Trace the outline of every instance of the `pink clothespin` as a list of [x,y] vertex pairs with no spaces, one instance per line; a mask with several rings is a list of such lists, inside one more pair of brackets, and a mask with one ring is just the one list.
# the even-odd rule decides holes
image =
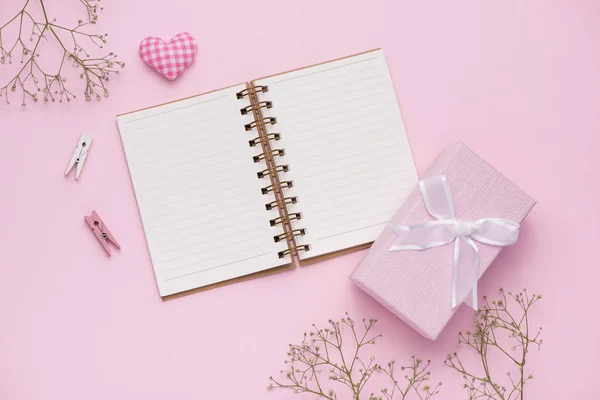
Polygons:
[[116,247],[120,249],[120,246],[114,237],[96,212],[97,211],[92,211],[92,216],[84,216],[85,220],[92,230],[102,245],[109,256],[112,255],[108,246],[108,241],[111,241]]

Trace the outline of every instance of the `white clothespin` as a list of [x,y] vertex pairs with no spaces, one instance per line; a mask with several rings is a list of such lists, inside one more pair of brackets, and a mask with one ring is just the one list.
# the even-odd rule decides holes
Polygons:
[[92,143],[92,137],[84,135],[86,133],[82,133],[77,145],[72,156],[65,172],[65,176],[68,174],[75,164],[77,164],[75,179],[78,179],[82,169],[85,160]]

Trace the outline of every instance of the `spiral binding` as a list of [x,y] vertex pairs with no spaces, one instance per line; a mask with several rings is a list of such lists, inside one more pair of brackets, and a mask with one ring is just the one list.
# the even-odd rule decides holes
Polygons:
[[295,246],[289,249],[287,249],[283,251],[278,252],[278,257],[283,259],[286,255],[291,254],[296,254],[301,251],[310,251],[310,245],[306,244],[308,245],[305,245]]
[[264,159],[268,156],[270,155],[272,157],[285,155],[285,150],[283,149],[276,149],[261,153],[259,155],[253,156],[253,159],[254,163],[257,163]]
[[262,92],[264,93],[268,92],[268,86],[264,86],[256,85],[258,86],[253,86],[245,89],[237,93],[236,92],[237,99],[241,99],[246,96],[249,96],[258,92]]
[[249,131],[255,128],[260,124],[269,124],[273,125],[277,123],[277,121],[275,117],[268,117],[264,118],[252,121],[252,122],[245,125],[245,131]]
[[253,156],[254,163],[264,161],[269,167],[257,173],[257,178],[262,179],[268,176],[271,184],[260,189],[263,195],[271,193],[275,194],[275,200],[264,205],[267,211],[278,209],[280,216],[269,221],[271,226],[282,225],[284,232],[278,235],[272,236],[275,243],[283,241],[287,242],[288,249],[278,252],[279,259],[289,255],[293,257],[301,251],[310,251],[310,245],[296,245],[295,238],[306,235],[306,228],[292,229],[292,221],[302,219],[302,213],[288,213],[287,206],[298,202],[298,198],[294,196],[284,197],[284,189],[292,188],[295,184],[290,180],[279,180],[279,173],[289,172],[289,165],[277,165],[274,158],[285,155],[285,150],[281,148],[271,149],[271,143],[281,139],[281,133],[267,133],[265,126],[278,124],[276,117],[262,117],[262,109],[273,109],[273,101],[258,101],[257,93],[268,93],[268,86],[254,85],[236,93],[237,99],[242,99],[247,96],[251,104],[240,109],[241,115],[254,115],[254,120],[244,126],[246,131],[258,130],[259,135],[248,142],[250,147],[261,146],[262,153]]
[[265,195],[272,191],[278,190],[279,191],[285,188],[289,188],[293,187],[293,181],[282,181],[284,182],[280,182],[277,184],[273,184],[265,187],[261,189],[263,195]]
[[306,229],[297,229],[289,232],[285,232],[279,235],[274,236],[274,242],[278,242],[287,238],[302,236],[306,235]]
[[289,170],[289,166],[287,165],[279,165],[272,169],[273,170],[269,169],[268,168],[264,170],[257,173],[258,178],[261,179],[266,176],[270,176],[274,177],[277,173],[282,172],[288,172]]
[[270,221],[270,225],[273,226],[284,223],[289,223],[294,220],[298,220],[302,219],[302,213],[294,213],[278,217],[271,220]]
[[[262,101],[264,102],[260,102],[257,104],[257,108],[265,108],[269,109],[272,108],[272,102],[270,101]],[[248,114],[248,113],[253,111],[255,109],[253,105],[252,104],[248,106],[240,109],[241,114],[244,115]]]
[[[250,148],[251,147],[253,147],[259,144],[263,143],[263,138],[259,136],[249,141]],[[267,135],[266,136],[266,141],[276,140],[280,140],[281,136],[279,133],[272,133]]]
[[[283,198],[282,203],[282,205],[295,204],[298,202],[297,197],[293,196],[295,197],[287,197]],[[270,203],[266,204],[265,203],[266,210],[269,211],[278,206],[278,202],[277,200]]]

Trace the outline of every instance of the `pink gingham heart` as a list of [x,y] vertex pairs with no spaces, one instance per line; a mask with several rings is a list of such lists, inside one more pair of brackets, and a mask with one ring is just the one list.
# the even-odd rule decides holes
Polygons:
[[192,63],[197,51],[197,47],[195,39],[187,32],[176,34],[168,43],[160,38],[151,36],[146,38],[141,42],[139,51],[142,58],[147,64],[167,79],[172,80],[176,79]]

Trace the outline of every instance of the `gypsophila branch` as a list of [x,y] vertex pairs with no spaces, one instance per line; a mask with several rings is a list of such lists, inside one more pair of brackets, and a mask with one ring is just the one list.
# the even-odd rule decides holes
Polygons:
[[[287,368],[281,371],[282,379],[270,378],[268,389],[289,389],[296,393],[307,393],[331,400],[336,400],[348,397],[338,397],[340,390],[351,395],[353,400],[367,399],[372,400],[407,400],[411,393],[415,399],[427,400],[438,393],[442,383],[432,387],[428,384],[430,380],[429,361],[425,362],[413,356],[411,365],[399,367],[404,374],[404,379],[399,380],[396,376],[395,361],[389,362],[386,367],[379,365],[372,356],[365,359],[361,353],[367,346],[374,345],[381,335],[371,333],[377,319],[363,319],[361,324],[357,324],[347,313],[345,317],[337,321],[330,320],[327,328],[319,329],[313,323],[313,329],[304,335],[301,344],[290,344],[286,362]],[[362,393],[374,373],[382,373],[390,379],[390,387],[381,388],[380,395]],[[349,354],[353,355],[351,359],[345,358]]]
[[[68,79],[65,75],[65,68],[69,65],[79,70],[79,77],[85,81],[84,97],[88,100],[94,98],[98,99],[109,94],[107,84],[111,75],[116,74],[126,65],[121,61],[117,60],[117,56],[111,52],[99,58],[93,58],[84,46],[90,45],[102,49],[107,42],[107,34],[95,34],[85,32],[84,28],[97,23],[100,0],[78,0],[86,11],[86,20],[78,20],[74,28],[57,24],[56,19],[49,19],[44,0],[27,0],[21,10],[5,24],[0,26],[0,66],[19,61],[21,65],[16,75],[0,88],[0,97],[4,97],[8,105],[12,96],[21,96],[21,104],[25,107],[27,98],[36,102],[41,98],[46,102],[65,101],[69,102],[77,96],[67,86]],[[42,40],[54,40],[58,43],[61,54],[56,65],[51,70],[41,66],[39,60]],[[6,38],[6,30],[18,23],[18,36],[11,41]],[[34,18],[30,11],[35,5],[39,6],[39,11],[44,16],[40,19]]]
[[[480,371],[476,372],[470,371],[466,368],[457,353],[448,356],[445,364],[462,374],[464,382],[462,386],[467,392],[470,399],[503,400],[524,400],[524,385],[534,377],[525,372],[526,359],[531,345],[541,346],[541,328],[531,333],[529,321],[530,308],[543,297],[538,294],[529,295],[525,289],[518,294],[508,293],[508,298],[503,289],[500,289],[501,299],[490,302],[484,296],[484,305],[478,312],[474,332],[459,333],[458,343],[474,350],[478,353],[481,366]],[[517,373],[509,371],[504,385],[490,372],[488,355],[495,350],[514,364]],[[516,311],[508,308],[507,302],[510,298]],[[506,345],[506,339],[510,344]]]

